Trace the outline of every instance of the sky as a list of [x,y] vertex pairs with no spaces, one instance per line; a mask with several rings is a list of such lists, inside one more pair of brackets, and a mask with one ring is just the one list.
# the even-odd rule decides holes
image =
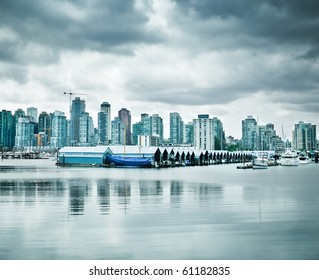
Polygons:
[[112,120],[121,108],[126,108],[132,112],[132,123],[139,122],[141,113],[158,114],[164,119],[165,137],[169,137],[169,112],[179,112],[184,122],[192,121],[199,114],[208,114],[212,117],[217,117],[223,122],[225,133],[241,139],[241,121],[251,114],[260,124],[273,123],[278,135],[289,139],[295,123],[302,121],[318,125],[319,99],[319,1],[313,0],[228,0],[131,0],[46,0],[0,0],[0,108],[14,112],[17,108],[37,107],[39,112],[61,110],[69,117],[69,96],[62,93],[69,92],[86,100],[86,108],[97,127],[97,114],[103,101],[111,103]]

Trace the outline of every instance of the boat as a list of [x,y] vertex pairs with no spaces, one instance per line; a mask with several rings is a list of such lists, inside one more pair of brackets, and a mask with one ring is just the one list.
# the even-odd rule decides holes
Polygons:
[[300,153],[298,158],[299,162],[299,164],[307,164],[311,163],[311,161],[309,157],[305,154],[304,153]]
[[280,163],[283,166],[298,166],[299,164],[299,160],[298,155],[295,151],[291,150],[288,150],[281,156]]
[[106,163],[110,164],[114,164],[115,166],[122,167],[150,167],[151,165],[151,160],[150,158],[132,157],[118,156],[108,155],[104,158],[106,159]]
[[254,158],[253,161],[252,165],[253,169],[267,169],[268,167],[268,154],[264,153],[261,153],[257,155],[258,156]]

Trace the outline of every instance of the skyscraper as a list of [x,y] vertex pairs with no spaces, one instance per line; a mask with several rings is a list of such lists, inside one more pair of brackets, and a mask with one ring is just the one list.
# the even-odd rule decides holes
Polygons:
[[138,139],[139,135],[142,135],[142,123],[140,122],[136,122],[138,123],[133,124],[132,131],[132,144],[134,145],[138,145]]
[[111,124],[112,126],[112,137],[111,141],[112,145],[124,145],[124,134],[125,126],[122,122],[119,117],[115,117]]
[[34,132],[35,128],[35,124],[31,119],[30,117],[19,117],[17,122],[16,125],[15,146],[19,149],[29,148],[35,146],[36,142],[36,140]]
[[194,142],[194,127],[193,122],[188,122],[190,123],[184,124],[184,132],[183,143],[186,144],[192,145]]
[[131,145],[131,113],[128,109],[124,108],[123,108],[118,112],[118,116],[121,121],[124,124],[125,128],[125,139],[126,145]]
[[59,148],[63,147],[67,145],[67,138],[68,132],[67,134],[68,128],[68,123],[66,117],[64,113],[60,111],[56,111],[53,113],[52,124],[52,134],[50,144],[52,148]]
[[27,116],[31,117],[30,120],[34,122],[38,122],[38,109],[34,107],[30,107],[28,108],[27,109]]
[[178,112],[173,112],[171,113],[170,114],[170,143],[172,143],[174,145],[183,143],[183,122],[181,117]]
[[100,111],[98,114],[98,144],[101,145],[106,145],[110,143],[111,141],[111,106],[108,102],[104,102],[101,104]]
[[71,112],[70,129],[70,143],[71,145],[75,145],[80,142],[80,118],[83,112],[84,114],[85,112],[85,107],[86,107],[84,98],[82,101],[79,97],[75,97],[75,98],[72,102]]
[[0,149],[3,148],[11,150],[14,146],[15,142],[14,136],[15,138],[15,133],[14,118],[11,112],[11,111],[2,110],[1,112],[0,110]]
[[150,135],[151,131],[150,122],[150,118],[148,114],[146,113],[142,113],[141,116],[141,135]]
[[221,120],[216,117],[213,117],[212,120],[214,136],[214,150],[221,150],[225,149],[226,143],[225,136],[223,128],[223,124],[222,124]]
[[150,134],[151,136],[158,137],[158,144],[162,144],[163,142],[163,121],[161,117],[157,114],[153,114],[150,118]]
[[198,118],[193,120],[194,130],[194,147],[197,149],[210,150],[214,150],[214,138],[213,121],[214,120],[210,119],[208,114],[201,114],[203,115],[198,115]]
[[45,146],[49,144],[51,135],[51,119],[50,115],[46,112],[41,112],[39,116],[39,118],[38,131],[41,138],[41,146]]
[[299,123],[295,124],[294,130],[293,133],[293,143],[294,149],[301,151],[314,151],[316,148],[316,125],[312,125],[311,123],[304,123],[303,121],[299,121]]
[[251,116],[249,116],[244,120],[242,120],[242,149],[247,150],[256,150],[257,148],[257,123],[256,119]]
[[79,124],[80,129],[79,144],[82,146],[92,146],[94,143],[94,130],[93,121],[92,119],[87,112],[85,112],[81,114],[80,119],[80,126]]

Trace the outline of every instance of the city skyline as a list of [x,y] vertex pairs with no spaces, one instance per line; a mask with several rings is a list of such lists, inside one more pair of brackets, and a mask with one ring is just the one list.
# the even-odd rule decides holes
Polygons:
[[[240,131],[240,135],[238,137],[234,137],[234,134],[223,129],[226,137],[233,137],[238,140],[242,140],[242,122],[247,118],[253,118],[258,126],[273,125],[277,135],[284,141],[293,141],[293,130],[298,123],[312,123],[305,120],[300,120],[295,123],[291,124],[292,129],[291,138],[288,137],[286,131],[283,131],[283,127],[278,127],[272,122],[267,120],[263,123],[258,122],[260,118],[247,113],[243,119],[238,121]],[[66,112],[56,109],[54,111],[50,112],[41,109],[41,108],[32,107],[25,108],[21,106],[12,111],[6,108],[0,108],[0,112],[3,110],[9,112],[14,115],[16,111],[24,111],[25,115],[30,116],[34,122],[39,123],[39,119],[40,115],[44,113],[53,115],[57,112],[58,114],[63,113],[67,121],[71,120],[70,115],[69,117],[70,112]],[[166,123],[163,128],[164,128],[164,139],[170,139],[171,126],[170,121],[170,114],[178,114],[185,125],[192,123],[201,116],[205,116],[213,118],[216,118],[220,121],[218,116],[211,116],[208,114],[203,114],[199,112],[194,112],[194,117],[190,120],[184,120],[182,116],[177,112],[168,112],[168,116],[167,119],[156,113],[153,115],[157,115],[163,119],[163,124]],[[102,102],[100,106],[106,103],[112,108],[111,118],[111,121],[119,121],[118,113],[123,109],[127,110],[131,112],[128,108],[122,108],[114,112],[112,105],[107,102]],[[91,116],[91,112],[86,111],[86,115],[87,114],[92,118],[93,122],[94,128],[98,129],[99,124],[98,117]],[[38,117],[35,121],[32,116],[27,114],[28,109],[38,109]],[[144,115],[150,116],[146,111],[140,112],[142,113],[137,114],[140,118]],[[140,123],[140,119],[136,121],[131,123],[131,129],[133,129],[133,125]],[[85,99],[80,98],[81,101],[84,101],[85,105],[87,105]],[[222,121],[222,127],[224,124]],[[99,115],[100,112],[96,113]]]
[[14,111],[19,108],[37,107],[39,111],[53,112],[57,109],[63,111],[69,119],[69,98],[62,93],[70,90],[75,93],[85,94],[87,109],[97,127],[97,116],[102,102],[109,102],[112,107],[112,120],[121,108],[126,108],[132,112],[132,125],[140,120],[140,113],[159,114],[163,119],[165,129],[164,138],[169,136],[169,112],[179,112],[184,122],[192,121],[199,113],[217,117],[222,121],[226,135],[241,139],[241,121],[251,114],[262,124],[273,123],[279,136],[283,125],[288,140],[296,123],[303,121],[318,125],[319,98],[318,89],[318,38],[315,34],[319,27],[316,20],[319,3],[312,1],[257,1],[243,0],[235,3],[218,0],[208,1],[118,1],[66,1],[60,2],[35,0],[26,2],[16,1],[2,1],[0,5],[0,73],[1,109]]

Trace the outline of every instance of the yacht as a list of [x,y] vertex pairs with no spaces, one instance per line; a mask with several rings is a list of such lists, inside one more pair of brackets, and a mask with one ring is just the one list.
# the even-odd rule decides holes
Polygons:
[[299,156],[299,164],[307,164],[311,163],[311,161],[309,157],[305,154],[304,153],[300,153]]
[[268,154],[266,153],[259,153],[256,158],[254,158],[252,166],[253,166],[253,169],[267,169],[268,167]]
[[291,150],[288,150],[281,156],[280,163],[283,166],[298,166],[299,164],[299,160],[298,155],[295,151]]

